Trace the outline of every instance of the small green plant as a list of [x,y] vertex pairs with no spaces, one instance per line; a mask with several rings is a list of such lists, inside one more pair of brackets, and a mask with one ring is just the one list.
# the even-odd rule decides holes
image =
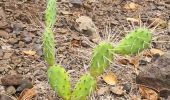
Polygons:
[[80,77],[79,81],[76,83],[75,87],[72,91],[71,89],[71,85],[70,78],[64,67],[61,66],[55,63],[55,49],[53,29],[56,19],[56,0],[47,0],[47,8],[45,12],[45,26],[46,24],[45,30],[43,34],[43,49],[44,57],[49,66],[47,72],[48,79],[51,86],[53,90],[57,92],[57,94],[65,100],[86,100],[86,97],[90,95],[95,89],[96,85],[96,76],[97,76],[103,73],[105,69],[109,67],[109,63],[112,62],[114,53],[125,54],[133,54],[137,53],[147,47],[148,47],[152,36],[149,30],[145,28],[138,28],[129,33],[124,39],[122,39],[118,45],[114,47],[113,46],[110,42],[104,41],[101,42],[93,49],[93,53],[92,58],[90,64],[90,69],[87,73]]
[[44,34],[43,35],[43,51],[44,57],[47,62],[49,66],[51,66],[55,64],[55,48],[54,39],[54,35],[51,29],[52,28],[47,27],[45,30]]
[[51,86],[53,89],[54,90],[58,93],[58,95],[62,97],[63,99],[68,100],[69,100],[71,93],[71,85],[68,73],[66,72],[64,68],[59,65],[53,65],[55,66],[51,66],[48,70],[47,73],[49,80],[49,82]]
[[73,91],[71,98],[71,100],[86,100],[86,96],[90,96],[88,95],[91,94],[95,89],[96,85],[96,81],[94,77],[92,77],[90,73],[87,73],[83,75],[77,83]]
[[98,45],[93,49],[93,53],[92,58],[90,65],[90,72],[92,76],[96,76],[99,75],[104,72],[104,71],[108,66],[109,68],[109,62],[112,61],[113,57],[113,54],[111,50],[113,50],[113,47],[111,43],[104,41],[103,41],[98,44],[100,45]]
[[135,54],[139,52],[145,48],[148,47],[152,39],[152,35],[150,31],[146,28],[140,27],[141,28],[137,28],[133,30],[128,34],[127,35],[126,37],[121,40],[117,46],[115,46],[113,51],[114,53],[125,54],[129,55],[130,54]]
[[45,12],[45,25],[48,27],[53,28],[54,25],[56,21],[56,7],[57,9],[56,5],[57,7],[56,0],[47,0],[47,8]]

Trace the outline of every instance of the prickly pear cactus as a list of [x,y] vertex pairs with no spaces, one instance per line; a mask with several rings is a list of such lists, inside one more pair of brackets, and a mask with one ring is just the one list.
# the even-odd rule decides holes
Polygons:
[[56,20],[56,6],[57,8],[56,0],[47,0],[47,8],[45,12],[45,23],[47,27],[51,27],[52,28]]
[[119,44],[115,47],[113,51],[116,53],[123,54],[134,54],[139,52],[145,48],[148,47],[150,42],[151,42],[152,36],[151,32],[146,28],[145,28],[139,27],[141,28],[137,28],[129,33],[128,35],[127,33],[127,36],[119,42]]
[[70,80],[68,75],[64,68],[59,65],[55,65],[50,67],[49,68],[47,72],[48,77],[49,81],[49,83],[53,89],[54,90],[56,91],[59,96],[60,96],[65,100],[69,100],[71,92],[70,88],[71,86]]
[[92,76],[96,76],[104,72],[104,71],[108,66],[109,68],[109,63],[113,58],[112,50],[113,48],[112,44],[108,42],[104,41],[103,41],[93,49],[93,53],[91,62],[90,67],[90,72]]
[[86,97],[90,95],[94,90],[96,86],[96,80],[89,74],[91,73],[87,73],[85,74],[80,78],[75,87],[73,91],[71,96],[71,100],[86,100]]
[[51,66],[55,64],[55,50],[54,37],[53,33],[50,28],[47,27],[45,30],[45,32],[43,34],[43,51],[44,57],[47,62],[49,66]]

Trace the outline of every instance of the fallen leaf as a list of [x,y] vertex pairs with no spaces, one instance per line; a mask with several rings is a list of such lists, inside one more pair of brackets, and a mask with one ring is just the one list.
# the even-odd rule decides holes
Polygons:
[[166,23],[168,22],[160,18],[152,18],[148,21],[150,21],[150,24],[153,24],[149,26],[153,26],[153,27],[158,25],[159,24],[162,28],[166,27],[168,23]]
[[150,48],[150,52],[155,55],[155,54],[159,54],[161,56],[165,54],[165,52],[161,51],[162,50],[152,48],[151,50]]
[[109,87],[102,87],[98,89],[97,92],[98,95],[102,95],[108,91],[109,89]]
[[36,95],[36,91],[34,87],[30,89],[24,89],[21,93],[17,100],[31,100],[32,97]]
[[77,46],[81,45],[81,41],[76,39],[72,39],[71,42],[71,46],[74,47],[79,47]]
[[135,66],[137,69],[139,65],[140,55],[136,55],[138,56],[132,57],[129,59],[130,63],[131,64]]
[[148,100],[158,100],[158,94],[153,90],[142,85],[139,86],[139,91],[142,97],[143,97]]
[[36,53],[36,51],[29,50],[27,51],[23,51],[24,54],[29,55],[35,55]]
[[115,86],[117,87],[112,87],[111,90],[111,92],[115,94],[120,95],[124,94],[126,91],[127,90],[123,90],[123,86]]
[[125,9],[130,10],[136,10],[137,9],[139,5],[135,3],[131,2],[132,3],[125,4],[124,7]]
[[129,60],[125,58],[120,59],[116,60],[119,61],[117,62],[124,65],[128,65],[129,64]]
[[115,74],[111,72],[109,72],[109,73],[103,76],[103,79],[107,84],[111,85],[115,85],[117,82],[117,78]]

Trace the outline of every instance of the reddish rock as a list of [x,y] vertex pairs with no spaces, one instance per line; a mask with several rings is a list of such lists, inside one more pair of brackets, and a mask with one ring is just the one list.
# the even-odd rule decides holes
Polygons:
[[147,66],[143,66],[139,68],[141,68],[141,70],[137,78],[137,82],[138,84],[142,84],[150,87],[159,91],[164,90],[170,90],[170,54],[165,54],[165,55],[160,57],[154,62]]
[[24,78],[20,75],[8,75],[2,78],[1,79],[2,85],[6,85],[4,86],[9,85],[20,85],[22,83],[23,79]]

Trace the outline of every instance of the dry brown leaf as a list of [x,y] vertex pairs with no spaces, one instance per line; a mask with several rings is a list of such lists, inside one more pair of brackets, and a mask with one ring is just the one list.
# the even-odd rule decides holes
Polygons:
[[161,51],[162,50],[152,48],[151,50],[150,48],[150,52],[153,54],[159,54],[161,56],[165,54],[165,52]]
[[111,92],[115,93],[113,94],[121,95],[125,93],[126,91],[127,90],[123,90],[123,86],[115,86],[117,87],[112,87],[111,90]]
[[132,3],[125,4],[124,7],[125,9],[130,10],[136,10],[137,9],[139,5],[135,3],[131,2]]
[[134,65],[137,69],[139,65],[140,55],[137,55],[137,56],[130,58],[129,62],[130,60],[130,64]]
[[111,85],[115,85],[117,82],[117,77],[114,73],[110,72],[109,73],[103,76],[103,80],[108,84]]
[[36,91],[34,87],[30,89],[25,89],[23,90],[18,98],[18,100],[31,100],[32,97],[36,95]]
[[98,89],[97,92],[98,95],[102,95],[108,91],[109,91],[109,87],[102,87]]
[[148,100],[158,100],[158,94],[153,90],[142,85],[140,85],[139,90],[140,93],[142,97],[143,97]]
[[31,55],[35,55],[36,53],[36,51],[29,50],[27,51],[23,51],[24,54]]
[[116,60],[119,61],[117,62],[124,65],[128,65],[129,64],[129,60],[125,58],[120,59]]
[[81,41],[76,39],[72,39],[71,42],[71,46],[74,47],[78,47],[81,43]]

